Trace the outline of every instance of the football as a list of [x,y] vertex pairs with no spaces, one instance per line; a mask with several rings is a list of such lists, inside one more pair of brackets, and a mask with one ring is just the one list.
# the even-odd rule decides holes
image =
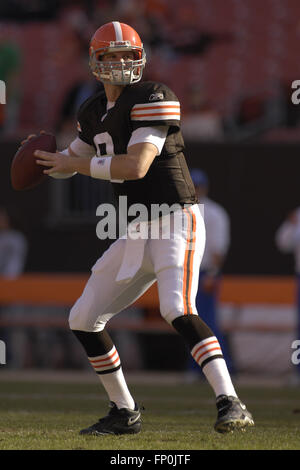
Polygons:
[[13,189],[18,191],[32,189],[43,181],[47,176],[43,173],[44,167],[36,163],[37,157],[33,154],[37,150],[41,150],[49,152],[56,152],[57,149],[55,136],[45,133],[32,138],[29,140],[19,148],[12,161],[11,168],[11,181]]

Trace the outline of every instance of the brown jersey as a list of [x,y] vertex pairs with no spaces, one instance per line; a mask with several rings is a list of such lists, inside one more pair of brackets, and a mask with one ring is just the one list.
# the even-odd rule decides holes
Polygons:
[[127,146],[133,131],[141,127],[168,126],[168,131],[164,146],[160,155],[156,156],[147,173],[142,179],[125,181],[121,183],[112,183],[117,200],[121,196],[127,196],[128,207],[136,203],[143,204],[151,211],[151,204],[178,204],[183,205],[197,203],[195,191],[183,152],[184,144],[180,129],[180,107],[178,99],[166,85],[148,81],[126,86],[113,107],[107,111],[107,99],[105,93],[102,91],[92,96],[81,106],[78,114],[79,128],[79,138],[88,144],[94,146],[98,156],[127,154]]

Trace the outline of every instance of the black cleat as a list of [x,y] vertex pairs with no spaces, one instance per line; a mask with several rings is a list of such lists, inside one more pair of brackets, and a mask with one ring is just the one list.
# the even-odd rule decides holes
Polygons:
[[134,411],[126,408],[118,409],[114,402],[110,402],[110,410],[107,416],[100,418],[98,422],[91,426],[80,431],[80,435],[95,435],[95,436],[108,434],[113,435],[130,434],[134,434],[140,432],[141,428],[141,414],[137,404]]
[[244,430],[248,426],[254,426],[254,422],[251,413],[247,410],[245,405],[237,397],[231,396],[221,395],[217,397],[216,404],[218,412],[218,416],[214,428],[217,432],[222,433],[226,433],[231,432],[235,430]]

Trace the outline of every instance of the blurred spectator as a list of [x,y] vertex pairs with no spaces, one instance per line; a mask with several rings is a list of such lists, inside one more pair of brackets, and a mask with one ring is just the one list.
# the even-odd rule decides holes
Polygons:
[[164,49],[168,46],[169,40],[166,34],[166,26],[168,7],[165,1],[157,0],[146,0],[142,2],[139,0],[118,0],[117,5],[118,14],[122,22],[133,25],[143,39],[144,46],[146,49],[148,58],[150,50],[157,50],[161,53],[164,53]]
[[243,140],[263,136],[264,134],[277,127],[286,124],[287,113],[285,101],[286,97],[279,82],[271,83],[264,87],[264,90],[251,93],[241,97],[235,105],[235,110],[230,117],[224,120],[224,125],[226,136],[234,140]]
[[[9,305],[0,306],[0,339],[5,341],[7,348],[7,367],[17,369],[27,367],[82,367],[82,355],[78,353],[77,343],[74,344],[73,337],[63,325],[66,321],[69,309],[64,307],[25,305],[13,303]],[[26,238],[22,233],[12,228],[9,216],[5,208],[0,208],[0,277],[11,279],[18,278],[24,271],[28,245]],[[58,326],[47,327],[47,319],[57,321]],[[46,325],[41,327],[40,323]]]
[[57,143],[59,148],[65,148],[76,136],[76,120],[77,112],[81,104],[95,92],[102,89],[102,85],[96,81],[90,72],[87,63],[89,59],[88,53],[89,49],[89,44],[93,28],[87,14],[80,4],[67,4],[64,9],[60,12],[60,25],[64,32],[64,47],[56,55],[55,60],[58,68],[64,68],[66,64],[75,62],[77,67],[81,69],[79,76],[77,75],[70,87],[65,93],[56,124],[56,131]]
[[[207,197],[209,186],[209,181],[207,175],[202,171],[198,169],[191,169],[191,176],[195,186],[199,203],[204,210],[204,218],[206,233],[206,241],[204,253],[200,268],[198,292],[196,298],[196,306],[199,315],[214,332],[220,343],[222,349],[223,355],[230,373],[234,372],[232,360],[226,338],[219,326],[218,315],[218,294],[223,264],[230,244],[230,221],[228,215],[222,206]],[[199,372],[194,361],[189,360],[187,379],[192,379],[198,376]]]
[[[279,250],[284,253],[292,253],[294,257],[297,288],[297,296],[296,300],[297,310],[297,322],[296,339],[300,340],[300,207],[298,207],[288,215],[286,219],[278,229],[275,235],[275,241]],[[296,373],[294,380],[298,383],[300,383],[300,363],[296,367]]]
[[77,112],[81,104],[93,94],[102,89],[102,85],[92,76],[85,81],[83,80],[75,83],[67,93],[63,101],[59,118],[56,127],[56,132],[58,147],[63,148],[67,147],[71,141],[77,136],[75,123],[76,121]]
[[0,133],[12,133],[17,127],[20,102],[20,77],[21,57],[21,53],[17,45],[0,37],[0,80],[4,81],[6,88],[6,104],[0,104]]
[[202,56],[209,52],[210,48],[223,44],[230,44],[235,40],[235,36],[230,32],[226,32],[226,30],[212,31],[206,28],[207,25],[201,24],[201,12],[199,16],[199,0],[190,0],[187,2],[178,2],[175,8],[172,3],[168,12],[168,17],[164,20],[172,24],[167,25],[172,32],[172,46],[176,55],[195,56]]
[[16,278],[23,272],[27,253],[27,241],[24,235],[20,232],[12,228],[9,216],[5,208],[0,208],[0,275],[7,278]]
[[[16,278],[22,274],[24,269],[27,252],[27,241],[23,234],[12,228],[9,216],[5,208],[0,208],[0,277],[11,279]],[[0,324],[1,337],[7,345],[7,355],[8,363],[14,363],[19,362],[20,355],[23,355],[23,345],[25,344],[27,335],[23,328],[18,327],[13,329],[5,327],[5,321],[22,315],[22,307],[15,305],[0,307],[0,320],[4,321],[4,327]]]
[[187,110],[188,109],[187,114],[183,114],[181,126],[183,135],[186,140],[220,140],[223,136],[223,124],[221,115],[216,110],[212,108],[210,104],[206,99],[200,86],[194,86],[188,94]]
[[190,55],[194,56],[197,55],[204,55],[210,48],[219,44],[231,42],[235,39],[233,35],[224,33],[219,34],[206,32],[200,33],[195,30],[189,26],[186,30],[182,30],[182,34],[176,36],[176,42],[173,46],[175,52],[179,54]]
[[49,21],[55,19],[59,3],[60,2],[56,0],[1,0],[0,5],[0,18],[7,20],[24,22],[29,21]]

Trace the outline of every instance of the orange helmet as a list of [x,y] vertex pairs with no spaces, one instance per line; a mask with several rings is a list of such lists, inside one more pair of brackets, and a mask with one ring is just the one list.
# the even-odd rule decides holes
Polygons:
[[[99,28],[94,34],[91,40],[89,52],[90,58],[90,65],[92,72],[98,80],[116,85],[125,85],[138,82],[141,78],[146,61],[146,56],[142,42],[138,34],[133,28],[126,24],[115,21],[106,24]],[[134,60],[108,61],[102,62],[101,56],[107,53],[121,51],[131,51],[134,55]]]

